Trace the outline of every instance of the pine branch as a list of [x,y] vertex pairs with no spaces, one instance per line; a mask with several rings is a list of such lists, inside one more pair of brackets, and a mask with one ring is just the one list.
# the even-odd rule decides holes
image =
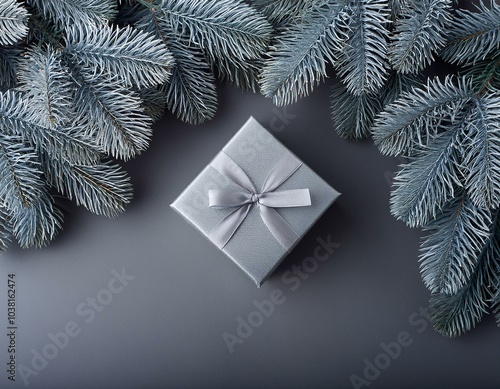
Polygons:
[[43,191],[44,185],[42,178],[42,173],[39,168],[40,164],[38,157],[34,149],[24,144],[22,136],[13,135],[7,135],[4,127],[0,133],[0,204],[10,210],[27,207],[34,203],[41,195]]
[[345,86],[341,84],[334,87],[332,97],[332,109],[334,128],[341,137],[347,139],[360,139],[369,137],[371,133],[371,128],[377,115],[382,111],[383,106],[393,103],[399,95],[410,90],[412,86],[416,84],[418,77],[414,75],[402,75],[393,71],[388,80],[381,91],[376,94],[364,94],[357,96],[350,93]]
[[386,0],[350,0],[349,5],[350,13],[349,38],[335,64],[338,74],[351,94],[358,95],[378,92],[382,87],[387,79],[389,66],[388,61],[387,41],[389,36],[389,32],[386,27],[389,15],[388,4]]
[[487,313],[492,295],[492,287],[498,278],[497,269],[499,265],[500,250],[498,238],[499,228],[498,214],[494,216],[496,220],[492,223],[490,235],[486,244],[483,249],[473,273],[465,285],[454,294],[436,293],[431,296],[430,305],[430,317],[434,327],[438,331],[442,334],[450,337],[460,335],[474,327],[481,319],[484,313]]
[[491,58],[483,61],[480,61],[471,66],[464,72],[464,76],[472,79],[474,89],[478,95],[482,95],[486,93],[490,90],[500,90],[500,50],[498,53]]
[[0,47],[0,91],[4,91],[8,89],[13,88],[17,82],[17,78],[16,74],[17,68],[17,63],[18,59],[22,52],[21,48],[14,47]]
[[491,0],[490,7],[481,2],[477,8],[477,12],[473,12],[466,10],[457,10],[456,15],[451,24],[447,34],[447,45],[441,54],[444,59],[455,64],[469,65],[485,59],[493,52],[500,49],[500,5],[496,3],[496,0]]
[[451,199],[455,196],[456,187],[460,187],[460,173],[458,169],[459,157],[456,147],[461,131],[455,130],[437,134],[425,149],[417,151],[409,157],[409,162],[403,165],[401,170],[396,175],[390,201],[391,212],[396,219],[404,221],[411,227],[424,226],[432,219],[436,217],[438,211]]
[[445,44],[445,39],[443,35],[446,27],[451,20],[451,0],[412,0],[400,15],[395,24],[395,30],[389,51],[391,53],[389,58],[394,69],[402,73],[415,73],[422,70],[434,60],[434,54],[438,52]]
[[141,89],[137,91],[142,102],[142,106],[145,114],[152,119],[153,122],[159,121],[163,116],[165,112],[166,106],[165,95],[157,88],[149,88],[145,89]]
[[161,3],[160,9],[171,24],[173,31],[185,37],[191,42],[203,49],[208,56],[216,63],[222,58],[230,58],[235,62],[258,59],[265,51],[271,37],[272,29],[268,22],[250,6],[238,0],[173,0]]
[[19,3],[15,0],[3,0],[0,4],[0,45],[10,45],[20,41],[22,39],[28,34],[28,25],[27,27],[28,14],[27,10]]
[[291,26],[277,37],[278,43],[270,54],[271,56],[263,70],[261,80],[261,90],[263,95],[272,99],[276,105],[288,105],[309,94],[313,89],[326,75],[326,65],[335,61],[336,53],[341,50],[343,41],[347,39],[346,35],[347,27],[346,21],[348,17],[343,6],[336,2],[330,1],[314,7],[309,14],[305,15],[301,23]]
[[62,227],[62,214],[58,209],[54,207],[54,203],[53,199],[48,193],[44,192],[37,200],[28,206],[18,208],[10,212],[10,221],[12,225],[12,233],[17,239],[21,248],[38,247],[44,246],[54,239],[58,232]]
[[423,147],[444,127],[450,129],[459,118],[457,113],[462,111],[463,107],[476,97],[469,79],[461,78],[457,80],[448,76],[443,83],[437,79],[431,80],[421,88],[415,88],[410,92],[404,93],[393,103],[387,106],[376,120],[372,129],[372,135],[375,143],[383,154],[390,155],[410,155],[413,149]]
[[109,79],[116,76],[128,86],[149,87],[164,83],[170,76],[173,58],[164,44],[153,36],[144,32],[130,27],[124,28],[115,28],[97,24],[88,23],[83,29],[79,24],[70,28],[66,37],[66,53],[72,56],[72,61],[83,67],[88,67],[95,70],[96,75],[103,71]]
[[215,78],[210,67],[206,62],[203,55],[199,50],[184,43],[172,39],[169,43],[169,47],[176,59],[176,65],[173,70],[171,78],[168,84],[163,87],[168,109],[183,121],[193,124],[200,124],[214,117],[217,109],[217,93],[215,83]]
[[478,265],[479,257],[490,236],[490,228],[492,221],[490,209],[477,207],[467,195],[463,194],[450,201],[439,215],[424,228],[428,233],[421,245],[420,267],[424,283],[432,293],[443,293],[449,295],[455,294],[467,284]]
[[61,27],[69,28],[75,25],[83,26],[88,24],[97,22],[101,23],[105,23],[115,17],[117,12],[116,0],[59,0],[55,1],[39,0],[25,0],[29,5],[41,11],[44,16]]
[[497,209],[500,205],[500,93],[491,93],[473,101],[470,115],[464,126],[464,140],[462,144],[463,163],[465,177],[464,185],[472,202],[479,207]]
[[161,11],[156,8],[145,8],[137,13],[136,27],[152,34],[165,43],[175,59],[175,65],[168,83],[164,84],[160,87],[169,110],[182,120],[192,124],[200,124],[214,117],[217,107],[217,96],[215,84],[215,77],[201,49],[195,46],[186,38],[175,33],[170,22]]
[[339,136],[345,139],[360,139],[369,137],[370,133],[370,128],[377,113],[382,110],[382,103],[378,95],[372,95],[368,94],[356,95],[351,94],[343,84],[338,84],[334,89],[331,97],[332,105],[332,112],[333,126]]
[[103,152],[116,158],[126,160],[142,152],[148,147],[152,132],[152,119],[144,113],[141,100],[137,92],[129,89],[119,80],[102,78],[85,68],[73,67],[73,75],[76,86],[76,94],[75,98],[77,117],[87,119],[89,127],[86,132]]
[[60,54],[54,50],[49,46],[43,51],[38,45],[30,49],[25,55],[24,61],[21,61],[18,70],[18,78],[19,82],[18,89],[24,93],[24,98],[29,100],[31,107],[37,112],[38,124],[47,127],[62,126],[73,119],[72,105],[73,86],[71,82],[69,69],[62,64]]
[[10,236],[11,238],[11,229],[8,223],[6,213],[4,207],[0,205],[0,253],[2,253],[6,251],[11,241]]
[[252,4],[261,12],[265,15],[272,25],[276,28],[282,28],[287,25],[299,22],[308,9],[312,4],[314,7],[314,0],[297,0],[293,1],[287,0],[252,0]]
[[[77,205],[81,205],[93,213],[110,217],[115,217],[123,211],[132,198],[132,188],[129,177],[126,174],[119,166],[109,161],[105,162],[101,162],[95,165],[75,165],[63,160],[52,160],[51,163],[43,164],[49,168],[46,172],[47,180],[54,187],[62,194],[75,201]],[[42,161],[48,157],[44,154]]]

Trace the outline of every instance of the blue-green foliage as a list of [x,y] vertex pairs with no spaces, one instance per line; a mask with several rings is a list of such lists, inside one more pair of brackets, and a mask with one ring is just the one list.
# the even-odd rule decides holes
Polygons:
[[148,1],[140,0],[127,16],[127,21],[140,29],[151,33],[164,42],[172,53],[175,60],[175,64],[170,82],[161,89],[165,92],[167,104],[174,114],[183,120],[193,124],[198,124],[212,118],[216,112],[217,102],[215,83],[216,78],[228,80],[243,89],[256,89],[258,73],[261,67],[263,56],[267,49],[272,33],[272,27],[265,18],[253,7],[240,0],[176,0],[164,1],[158,0]]
[[95,213],[113,217],[119,214],[132,197],[132,186],[126,173],[110,158],[127,160],[144,151],[150,143],[153,122],[161,117],[165,105],[185,122],[200,123],[214,116],[217,108],[216,80],[227,79],[238,87],[256,90],[258,83],[258,74],[272,34],[272,27],[263,15],[250,5],[240,0],[153,0],[56,0],[4,0],[0,5],[0,250],[1,252],[13,237],[22,247],[41,246],[51,241],[62,226],[62,216],[54,199],[54,194],[65,196]]
[[[108,160],[108,156],[125,160],[146,149],[150,140],[152,119],[147,113],[140,91],[163,84],[168,81],[173,64],[173,59],[167,47],[152,34],[130,27],[121,27],[111,24],[117,12],[116,1],[75,0],[47,1],[30,0],[25,7],[22,2],[10,1],[0,6],[0,15],[22,15],[17,24],[4,25],[0,22],[0,44],[9,45],[1,48],[1,86],[4,91],[0,96],[0,248],[5,249],[12,236],[22,247],[43,246],[56,236],[62,225],[62,216],[52,195],[58,192],[95,213],[112,217],[119,214],[132,197],[132,188],[128,177],[118,164]],[[1,39],[3,33],[12,40]]]
[[[484,3],[478,0],[472,10],[461,10],[456,2],[445,0],[309,0],[307,6],[301,7],[304,2],[253,0],[275,26],[276,32],[261,78],[261,92],[279,104],[289,104],[310,93],[315,85],[331,73],[338,78],[332,93],[333,127],[341,137],[351,139],[371,137],[382,153],[405,159],[394,179],[390,202],[391,213],[410,226],[423,228],[427,234],[422,242],[420,259],[423,280],[431,293],[431,317],[436,329],[449,336],[459,335],[473,327],[492,306],[500,325],[500,286],[498,210],[500,206],[500,5],[497,0]],[[438,58],[460,67],[455,74],[435,78],[431,72],[443,66],[431,67]],[[421,82],[422,74],[429,76],[427,82]]]

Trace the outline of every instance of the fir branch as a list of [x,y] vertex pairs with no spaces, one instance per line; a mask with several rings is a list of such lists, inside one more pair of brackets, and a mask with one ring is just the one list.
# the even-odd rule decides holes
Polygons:
[[175,59],[175,65],[168,83],[160,87],[165,96],[168,108],[175,115],[184,121],[193,124],[200,124],[214,117],[217,107],[217,97],[214,74],[201,49],[195,46],[186,38],[175,33],[169,21],[162,12],[157,9],[145,8],[142,12],[138,12],[136,26],[142,30],[149,32],[165,43]]
[[334,128],[341,137],[347,139],[362,139],[370,136],[371,132],[371,128],[377,115],[382,111],[383,106],[393,103],[399,95],[411,89],[411,87],[417,83],[418,77],[414,75],[404,75],[393,71],[388,80],[381,91],[377,94],[364,94],[357,96],[350,93],[345,86],[341,84],[334,87],[332,97],[332,109]]
[[490,59],[477,62],[464,71],[464,76],[472,79],[474,89],[478,95],[482,95],[491,90],[500,90],[500,50],[498,53]]
[[455,196],[456,187],[460,187],[460,172],[458,171],[459,157],[456,147],[459,139],[460,131],[456,130],[443,132],[433,137],[433,141],[424,149],[417,151],[409,157],[409,162],[402,165],[402,169],[396,174],[390,201],[392,215],[397,219],[406,222],[410,227],[425,226],[431,219],[436,217],[437,211],[443,207],[447,202]]
[[193,124],[200,124],[214,117],[217,109],[217,94],[215,84],[215,78],[209,66],[205,61],[203,55],[198,49],[185,45],[175,40],[169,41],[169,47],[176,59],[176,63],[170,81],[163,88],[168,108],[171,112],[183,121]]
[[38,120],[37,124],[47,127],[61,126],[73,119],[72,105],[73,87],[71,82],[69,69],[62,64],[60,54],[54,50],[49,46],[43,51],[38,45],[30,49],[25,55],[24,60],[20,62],[18,69],[18,78],[19,82],[18,89],[24,93],[24,98],[30,101],[30,105],[37,113]]
[[473,203],[479,207],[497,209],[500,205],[500,93],[491,93],[480,98],[473,100],[470,114],[463,126],[464,138],[462,142],[462,164],[465,176],[464,185]]
[[358,95],[378,92],[382,87],[387,79],[389,70],[387,44],[389,32],[386,26],[388,22],[389,13],[387,0],[352,0],[348,2],[350,11],[349,38],[335,65],[338,74],[351,94]]
[[97,24],[88,23],[83,29],[81,25],[76,25],[68,29],[65,52],[72,56],[72,61],[86,67],[94,69],[96,75],[105,72],[106,76],[112,78],[117,76],[128,86],[149,87],[164,83],[170,75],[173,59],[169,51],[163,43],[148,33],[130,27],[122,28],[115,28]]
[[481,2],[477,8],[477,12],[473,12],[466,10],[456,10],[457,14],[454,18],[449,28],[446,36],[447,40],[447,45],[441,54],[444,59],[455,64],[469,65],[485,59],[493,52],[500,49],[500,5],[496,3],[496,0],[491,0],[490,7]]
[[263,70],[261,80],[261,91],[264,96],[271,98],[276,105],[287,105],[297,101],[300,97],[307,96],[313,89],[326,75],[326,65],[335,61],[336,54],[341,50],[343,42],[347,39],[346,33],[348,29],[347,21],[348,16],[343,7],[336,2],[330,1],[313,8],[309,14],[305,16],[301,23],[291,26],[277,37],[278,43],[271,53],[271,56]]
[[238,0],[172,0],[161,2],[160,9],[171,24],[173,31],[185,37],[199,47],[204,49],[205,53],[217,63],[219,58],[230,58],[234,60],[250,60],[260,58],[266,49],[271,37],[272,29],[264,17],[257,13],[254,8]]
[[153,122],[159,121],[163,116],[165,112],[166,105],[165,96],[159,89],[155,88],[148,88],[144,89],[137,90],[139,97],[142,102],[142,106],[145,114],[150,117]]
[[314,0],[297,0],[293,1],[287,0],[252,0],[252,4],[261,12],[265,15],[272,25],[276,28],[282,28],[287,25],[300,22],[303,16],[311,6],[314,6]]
[[17,76],[16,74],[17,70],[18,60],[23,50],[21,48],[10,46],[12,47],[0,47],[0,91],[4,91],[12,88],[16,85],[17,81]]
[[499,265],[498,261],[500,257],[498,215],[494,215],[496,220],[492,223],[490,236],[479,257],[478,262],[471,277],[463,287],[454,294],[436,293],[431,296],[430,305],[430,318],[434,328],[442,334],[450,337],[460,335],[474,327],[476,323],[480,321],[484,313],[487,313],[492,295],[492,287],[498,278],[497,269]]
[[28,206],[18,208],[10,212],[9,218],[12,225],[12,234],[16,237],[21,248],[38,247],[44,246],[54,239],[58,232],[62,227],[62,214],[58,209],[54,207],[54,203],[53,199],[48,193],[44,192],[37,200]]
[[382,103],[379,95],[370,94],[352,95],[342,83],[333,88],[333,93],[331,97],[332,105],[332,111],[333,127],[340,136],[345,139],[361,139],[370,136],[370,128],[377,113],[382,110]]
[[0,204],[0,253],[2,253],[6,251],[11,241],[11,229],[9,225],[4,207]]
[[456,79],[448,76],[443,83],[438,79],[430,80],[422,88],[415,88],[411,91],[403,94],[393,103],[388,105],[376,120],[372,128],[372,135],[375,143],[383,154],[390,155],[410,155],[413,149],[425,146],[442,127],[451,128],[458,119],[458,114],[467,103],[476,97],[470,79],[462,78]]
[[415,73],[422,70],[434,60],[434,54],[438,52],[445,44],[445,39],[443,35],[446,27],[451,20],[451,0],[412,0],[400,15],[395,24],[395,30],[391,44],[389,48],[390,54],[389,58],[394,69],[402,73]]
[[100,150],[114,157],[126,160],[142,152],[148,147],[150,138],[152,134],[152,119],[144,113],[141,100],[137,92],[128,89],[120,80],[103,78],[84,68],[75,67],[72,72],[76,83],[76,93],[75,97],[77,117],[86,119],[88,123],[87,136],[91,137]]
[[[75,201],[77,205],[81,205],[93,213],[110,217],[116,217],[123,211],[132,198],[132,188],[129,177],[118,165],[114,164],[110,161],[103,162],[93,165],[80,165],[72,164],[64,160],[52,160],[50,164],[44,163],[49,169],[46,173],[47,181],[53,186],[62,194]],[[48,157],[44,154],[42,161]]]
[[22,39],[28,34],[28,13],[25,7],[23,6],[15,0],[3,0],[0,4],[0,45],[10,45],[20,41]]
[[10,210],[29,206],[35,202],[41,195],[44,185],[38,157],[34,149],[24,144],[22,136],[13,135],[7,135],[4,128],[0,127],[0,168],[0,201],[3,206]]
[[39,0],[25,0],[30,6],[36,8],[47,18],[59,26],[67,28],[76,25],[83,26],[94,22],[105,23],[115,17],[117,12],[116,0],[59,0],[55,1]]
[[443,293],[449,295],[455,294],[468,283],[478,264],[479,257],[490,236],[490,227],[492,220],[490,209],[477,207],[467,195],[463,194],[450,201],[439,215],[424,228],[428,233],[421,245],[420,267],[424,284],[433,293]]

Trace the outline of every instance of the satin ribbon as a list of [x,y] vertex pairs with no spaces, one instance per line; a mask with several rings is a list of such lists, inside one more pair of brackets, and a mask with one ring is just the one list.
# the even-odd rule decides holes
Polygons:
[[243,222],[254,204],[258,207],[262,220],[268,229],[286,251],[295,243],[299,236],[288,223],[274,208],[310,206],[311,202],[309,189],[275,190],[281,185],[303,165],[301,161],[287,151],[284,155],[272,169],[265,180],[261,190],[257,191],[255,185],[241,167],[225,153],[221,151],[211,163],[213,168],[236,184],[241,189],[209,189],[209,207],[222,209],[235,208],[232,212],[225,217],[208,235],[209,239],[221,249],[228,243],[236,231]]

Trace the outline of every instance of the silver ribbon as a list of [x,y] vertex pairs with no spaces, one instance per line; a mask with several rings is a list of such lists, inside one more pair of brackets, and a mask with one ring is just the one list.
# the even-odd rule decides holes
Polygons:
[[293,175],[303,163],[287,151],[284,155],[272,169],[265,180],[261,190],[257,191],[254,184],[240,166],[225,153],[221,151],[211,163],[212,167],[241,188],[237,190],[229,189],[209,189],[209,207],[222,209],[235,208],[232,212],[225,217],[209,234],[209,238],[220,250],[227,244],[247,216],[255,203],[259,209],[261,218],[268,229],[286,251],[295,243],[299,236],[288,223],[274,208],[310,206],[311,202],[309,189],[296,189],[276,191],[275,189],[284,183],[289,177]]

